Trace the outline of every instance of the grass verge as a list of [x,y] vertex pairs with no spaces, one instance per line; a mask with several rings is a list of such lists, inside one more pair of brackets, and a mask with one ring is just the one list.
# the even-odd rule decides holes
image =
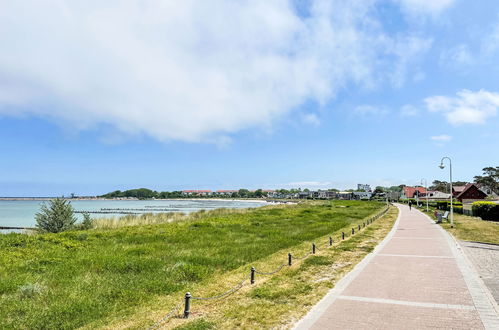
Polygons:
[[[256,275],[256,282],[253,286],[247,283],[236,293],[222,300],[210,301],[192,301],[190,319],[183,319],[181,314],[183,305],[173,318],[162,324],[160,328],[191,329],[228,329],[289,328],[302,317],[348,272],[369,253],[386,235],[391,230],[398,214],[398,208],[392,207],[386,215],[358,232],[356,226],[355,233],[352,237],[349,232],[345,240],[341,241],[341,230],[334,233],[334,244],[330,248],[328,235],[304,242],[289,252],[308,251],[312,242],[317,243],[317,253],[301,261],[294,261],[291,267],[284,267],[282,271],[272,276]],[[261,271],[270,271],[286,261],[287,249],[225,274],[211,278],[209,282],[196,285],[189,289],[194,296],[209,296],[227,290],[247,275],[251,266]],[[108,328],[143,328],[152,325],[151,320],[160,320],[175,303],[182,302],[182,294],[174,298],[168,297],[157,302],[156,309],[144,309],[129,318],[111,323]]]
[[[471,241],[495,244],[499,244],[499,222],[488,221],[475,217],[454,213],[454,228],[451,228],[449,222],[444,222],[440,225],[453,235],[457,239],[465,241]],[[433,219],[435,219],[434,214],[435,209],[430,208],[429,212],[425,212],[422,208],[421,210],[429,215]]]
[[187,289],[202,295],[220,292],[219,288],[211,287],[212,283],[225,287],[233,285],[232,278],[247,272],[246,264],[257,264],[262,260],[272,260],[285,251],[296,253],[303,251],[301,245],[328,234],[344,230],[382,209],[383,203],[354,201],[336,201],[332,202],[316,202],[233,211],[221,210],[202,212],[178,222],[117,228],[34,235],[12,234],[0,235],[0,328],[65,329],[81,327],[94,328],[116,323],[142,328],[159,319],[163,309],[177,301]]

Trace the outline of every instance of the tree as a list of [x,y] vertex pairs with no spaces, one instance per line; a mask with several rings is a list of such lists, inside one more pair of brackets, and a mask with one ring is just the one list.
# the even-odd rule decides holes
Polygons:
[[39,212],[35,216],[37,227],[41,230],[45,232],[57,233],[71,229],[76,221],[73,208],[69,202],[61,198],[57,198],[49,201],[48,205],[45,203],[43,203]]
[[429,188],[429,190],[435,191],[448,192],[449,188],[448,187],[448,182],[444,181],[434,180],[432,184]]
[[238,193],[239,195],[239,197],[244,198],[249,197],[249,195],[250,193],[248,189],[239,189]]
[[480,176],[475,176],[474,178],[475,182],[481,184],[490,188],[493,192],[498,193],[499,193],[499,166],[495,166],[497,167],[486,167],[482,169],[484,175]]
[[254,197],[261,198],[264,194],[262,190],[263,189],[257,189],[254,193]]
[[402,192],[404,185],[399,185],[397,186],[392,186],[388,188],[389,191],[394,192]]
[[93,221],[89,213],[88,212],[84,212],[83,215],[83,219],[80,225],[80,229],[85,230],[91,229],[93,226]]

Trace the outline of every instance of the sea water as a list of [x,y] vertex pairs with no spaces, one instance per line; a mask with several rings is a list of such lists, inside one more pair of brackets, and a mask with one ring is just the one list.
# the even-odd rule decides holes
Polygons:
[[[221,200],[208,200],[199,199],[195,200],[74,200],[70,201],[75,211],[84,211],[91,212],[91,216],[95,218],[113,217],[122,216],[125,211],[134,214],[169,212],[179,212],[188,213],[200,210],[210,210],[220,208],[247,208],[264,206],[267,202],[261,201]],[[35,215],[39,210],[44,201],[34,200],[18,200],[14,201],[6,200],[0,200],[0,226],[13,227],[34,227],[36,223],[35,219]],[[77,214],[77,218],[81,219],[81,214]]]

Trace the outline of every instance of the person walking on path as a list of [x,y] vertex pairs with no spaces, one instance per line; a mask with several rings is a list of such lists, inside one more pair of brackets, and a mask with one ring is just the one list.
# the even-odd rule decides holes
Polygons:
[[409,204],[409,210],[413,209],[412,208],[412,201],[409,201],[408,206]]
[[408,205],[396,204],[400,213],[395,225],[387,237],[348,274],[301,320],[295,325],[294,330],[365,329],[482,329],[499,330],[499,308],[490,294],[451,236],[447,232],[419,210],[410,213]]

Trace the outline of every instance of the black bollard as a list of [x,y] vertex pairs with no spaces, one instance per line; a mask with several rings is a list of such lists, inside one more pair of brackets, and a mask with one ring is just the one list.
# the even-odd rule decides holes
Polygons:
[[292,257],[291,253],[288,253],[288,266],[291,266],[292,264]]
[[333,242],[333,241],[332,237],[329,237],[329,245],[332,246]]
[[190,313],[190,303],[191,295],[188,291],[185,295],[185,301],[184,314],[184,318],[188,318]]
[[256,271],[255,267],[251,267],[250,282],[252,284],[256,283],[255,282],[255,271]]
[[351,234],[354,235],[355,233],[355,231],[353,227],[351,230]]
[[315,243],[312,243],[312,253],[315,254],[316,252],[316,247]]
[[345,238],[345,234],[346,233],[342,232],[342,240],[346,239]]

